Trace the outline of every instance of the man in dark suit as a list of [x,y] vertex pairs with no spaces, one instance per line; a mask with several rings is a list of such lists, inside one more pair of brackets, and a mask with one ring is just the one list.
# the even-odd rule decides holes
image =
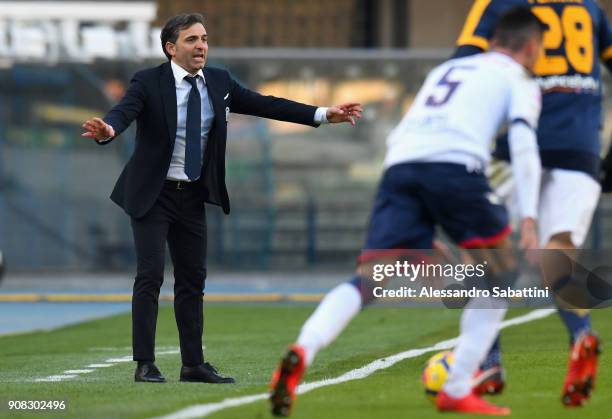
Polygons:
[[165,382],[164,378],[154,363],[154,347],[159,293],[163,280],[165,245],[167,240],[174,268],[174,311],[179,332],[182,366],[180,376],[181,381],[220,383],[234,383],[233,378],[221,376],[209,362],[205,363],[202,349],[203,317],[202,298],[206,273],[206,241],[205,202],[221,206],[226,215],[231,210],[225,183],[225,156],[228,113],[232,112],[315,126],[328,122],[333,123],[349,122],[354,125],[362,110],[360,104],[350,103],[328,108],[320,108],[270,96],[263,96],[240,85],[224,70],[204,67],[208,51],[207,36],[202,15],[197,14],[182,14],[169,19],[161,33],[162,48],[169,61],[157,67],[136,72],[124,97],[103,119],[93,118],[82,124],[86,131],[82,136],[93,138],[100,144],[108,144],[136,119],[137,127],[135,150],[116,183],[111,199],[125,210],[131,219],[137,258],[137,268],[132,301],[133,357],[138,363],[134,380],[144,382]]

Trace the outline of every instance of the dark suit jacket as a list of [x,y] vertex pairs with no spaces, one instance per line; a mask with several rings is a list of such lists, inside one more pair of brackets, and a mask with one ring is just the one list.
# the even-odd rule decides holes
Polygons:
[[[125,210],[130,216],[138,218],[146,214],[159,196],[169,168],[177,129],[177,105],[175,81],[169,61],[156,67],[137,72],[134,76],[124,97],[103,119],[114,128],[116,136],[124,131],[135,118],[137,122],[136,144],[134,152],[121,174],[111,195],[111,199]],[[203,71],[209,96],[215,116],[206,146],[202,174],[199,181],[207,190],[207,202],[220,206],[227,215],[231,210],[225,182],[225,159],[227,128],[226,107],[232,112],[314,126],[315,107],[272,96],[263,96],[238,84],[226,70],[205,67]]]

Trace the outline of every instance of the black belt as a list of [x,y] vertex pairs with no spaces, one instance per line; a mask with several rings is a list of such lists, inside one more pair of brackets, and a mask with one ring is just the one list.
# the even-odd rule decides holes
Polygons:
[[193,187],[196,187],[198,183],[197,181],[177,180],[166,179],[165,181],[165,185],[177,190],[181,190]]

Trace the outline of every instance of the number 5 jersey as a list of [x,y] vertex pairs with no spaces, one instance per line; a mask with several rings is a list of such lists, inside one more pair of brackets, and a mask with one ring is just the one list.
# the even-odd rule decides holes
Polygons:
[[540,88],[524,67],[505,54],[496,51],[472,56],[450,60],[433,69],[427,77],[410,108],[399,124],[390,134],[387,140],[388,151],[385,160],[385,168],[400,163],[416,161],[456,163],[483,170],[489,161],[492,143],[498,130],[508,124],[520,122],[534,131],[537,127],[541,104]]
[[605,13],[594,0],[475,0],[457,43],[456,58],[487,50],[495,23],[499,16],[515,6],[529,6],[533,12],[547,27],[544,37],[544,50],[534,70],[537,81],[542,89],[542,110],[537,134],[541,160],[544,167],[582,171],[598,180],[600,156],[600,132],[602,125],[602,88],[599,58],[612,70],[612,32]]

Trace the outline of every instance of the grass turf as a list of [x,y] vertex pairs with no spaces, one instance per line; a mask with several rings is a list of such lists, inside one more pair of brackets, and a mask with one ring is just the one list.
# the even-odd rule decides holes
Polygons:
[[[62,382],[33,382],[37,378],[58,374],[69,369],[84,369],[87,365],[130,354],[130,319],[127,314],[46,332],[0,337],[0,417],[35,417],[45,413],[7,411],[7,400],[68,400],[68,410],[53,416],[81,418],[151,417],[169,413],[194,404],[216,402],[231,397],[261,393],[266,391],[269,378],[285,346],[295,338],[301,325],[313,308],[309,306],[258,305],[207,305],[206,310],[206,357],[224,373],[235,376],[239,383],[230,387],[178,382],[180,359],[179,354],[161,355],[156,362],[169,381],[165,385],[133,383],[133,363],[125,362]],[[598,379],[598,389],[587,407],[573,410],[563,409],[558,400],[567,358],[567,338],[560,322],[554,315],[544,319],[506,329],[502,335],[505,365],[508,373],[508,389],[497,401],[512,406],[514,418],[557,417],[606,418],[612,403],[612,371],[604,353]],[[422,347],[456,336],[460,311],[453,310],[389,308],[368,309],[354,320],[342,336],[320,355],[306,377],[307,382],[336,376],[373,360],[408,349]],[[365,379],[319,389],[299,397],[293,417],[322,419],[440,417],[423,394],[419,379],[422,364],[431,354],[400,362]],[[160,349],[176,348],[178,339],[171,307],[160,308],[156,343]],[[262,401],[216,413],[212,418],[269,418],[267,402]],[[605,341],[612,340],[612,320],[606,310],[594,312],[594,323]]]

